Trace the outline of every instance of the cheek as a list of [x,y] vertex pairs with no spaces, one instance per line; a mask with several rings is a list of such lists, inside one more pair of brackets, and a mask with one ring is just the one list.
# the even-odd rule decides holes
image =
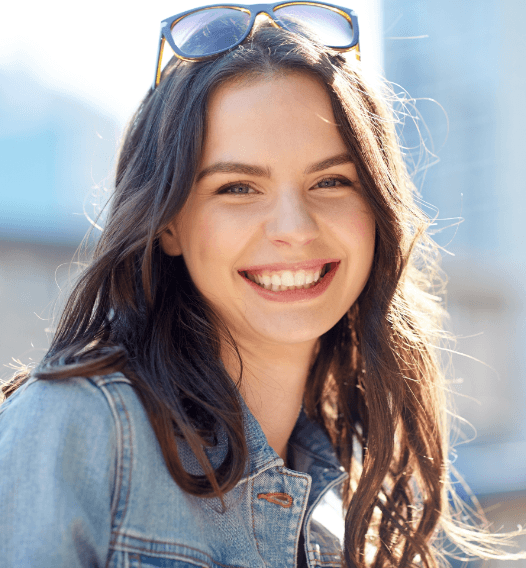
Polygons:
[[374,249],[376,227],[374,217],[368,212],[363,210],[361,211],[356,211],[350,214],[341,213],[332,220],[331,225],[335,233],[339,235],[341,240],[347,243],[355,253],[360,253],[372,257]]
[[204,210],[199,216],[195,217],[187,227],[190,254],[200,266],[212,267],[219,264],[223,267],[231,265],[246,241],[248,234],[248,228],[237,222],[235,218],[216,209],[212,211]]
[[199,252],[200,261],[207,261],[210,257],[215,258],[221,253],[221,238],[222,234],[214,221],[214,219],[208,216],[204,216],[192,229],[193,238],[197,240],[197,242],[193,244]]

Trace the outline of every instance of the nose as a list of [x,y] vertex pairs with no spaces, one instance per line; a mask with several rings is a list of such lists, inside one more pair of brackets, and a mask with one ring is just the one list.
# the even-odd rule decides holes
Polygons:
[[282,192],[277,199],[266,226],[267,237],[277,245],[300,246],[307,245],[319,235],[320,230],[312,212],[302,196],[297,191],[292,190]]

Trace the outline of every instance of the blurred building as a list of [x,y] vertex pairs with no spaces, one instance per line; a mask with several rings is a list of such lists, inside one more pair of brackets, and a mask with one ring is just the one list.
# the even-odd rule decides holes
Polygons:
[[[459,338],[453,348],[464,355],[443,353],[453,364],[448,378],[455,393],[456,411],[463,419],[451,458],[485,508],[494,530],[514,530],[526,521],[526,331],[525,319],[526,253],[522,216],[526,209],[526,185],[523,174],[523,154],[526,119],[522,108],[526,82],[526,40],[522,29],[526,18],[526,4],[520,0],[455,2],[451,0],[383,0],[385,73],[399,95],[406,90],[407,105],[398,107],[408,160],[414,167],[416,184],[422,189],[423,209],[434,219],[437,242],[455,256],[445,253],[443,266],[449,277],[447,300],[451,316],[450,329]],[[526,562],[500,563],[496,561],[486,566],[526,566]],[[421,139],[429,152],[422,152]]]
[[98,109],[83,101],[59,92],[38,81],[25,70],[0,69],[0,305],[4,326],[0,341],[1,379],[11,374],[5,366],[17,357],[26,363],[31,359],[38,361],[48,347],[49,334],[44,331],[52,326],[53,307],[59,295],[59,286],[64,287],[77,268],[71,264],[76,249],[91,225],[88,218],[94,219],[104,198],[118,147],[120,132],[115,122]]
[[[431,218],[438,214],[436,240],[456,256],[444,255],[444,267],[450,278],[448,298],[452,331],[459,337],[455,348],[469,357],[452,356],[458,413],[472,424],[461,427],[465,435],[475,440],[457,447],[457,465],[477,494],[526,490],[526,373],[524,299],[523,292],[526,287],[526,256],[521,215],[526,209],[522,151],[526,120],[520,106],[526,84],[526,64],[523,56],[526,52],[523,24],[526,19],[526,4],[518,1],[493,2],[485,0],[463,2],[419,0],[384,0],[384,51],[386,74],[399,94],[405,88],[413,102],[400,109],[412,113],[416,120],[405,117],[404,138],[408,157],[414,165],[417,183],[422,189],[423,200],[437,208],[424,207]],[[419,134],[429,150],[428,156],[422,155]]]
[[89,226],[85,220],[85,214],[94,217],[93,198],[99,187],[104,186],[111,172],[120,134],[117,124],[100,109],[90,106],[88,102],[57,91],[39,81],[25,68],[0,69],[0,186],[1,190],[0,239],[20,242],[79,243]]

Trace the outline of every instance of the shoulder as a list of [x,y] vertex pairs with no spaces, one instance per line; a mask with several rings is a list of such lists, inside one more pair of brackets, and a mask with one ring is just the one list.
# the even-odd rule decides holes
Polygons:
[[47,429],[68,424],[81,423],[85,426],[90,425],[108,426],[115,420],[115,398],[134,396],[130,381],[120,373],[98,377],[76,377],[65,379],[39,379],[32,377],[0,405],[0,436],[10,423],[18,429],[34,429],[37,424]]
[[7,460],[13,465],[18,464],[22,467],[29,460],[50,463],[54,459],[66,458],[87,464],[93,460],[106,470],[107,474],[111,475],[112,464],[119,449],[123,417],[129,416],[133,407],[139,407],[140,403],[129,381],[121,373],[98,377],[79,377],[64,379],[41,379],[31,378],[0,405],[0,460]]
[[[139,403],[130,383],[122,374],[100,377],[60,379],[31,379],[0,404],[0,481],[0,521],[0,548],[6,553],[6,566],[71,566],[104,565],[110,539],[113,513],[119,493],[116,481],[122,454],[123,418],[133,405]],[[86,560],[79,564],[80,557]],[[33,535],[39,535],[37,542]]]

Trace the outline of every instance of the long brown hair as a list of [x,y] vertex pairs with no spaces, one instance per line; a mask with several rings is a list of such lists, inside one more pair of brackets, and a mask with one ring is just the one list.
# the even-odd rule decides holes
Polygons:
[[[242,46],[218,58],[202,62],[171,61],[158,88],[147,94],[127,129],[118,162],[114,195],[105,227],[89,263],[69,297],[50,348],[33,375],[40,379],[61,379],[122,371],[132,382],[145,407],[173,479],[184,491],[204,497],[221,495],[233,488],[243,475],[247,456],[238,389],[243,373],[242,360],[230,332],[193,284],[182,257],[169,257],[162,252],[158,238],[185,203],[192,188],[203,146],[208,101],[215,89],[229,81],[290,72],[305,72],[321,81],[327,90],[341,137],[352,154],[365,195],[376,219],[376,243],[372,271],[363,293],[340,321],[319,339],[309,374],[304,401],[306,413],[326,430],[350,478],[344,492],[346,515],[343,563],[349,567],[436,567],[444,555],[437,544],[442,533],[468,554],[488,557],[496,555],[490,545],[500,541],[455,519],[452,504],[455,500],[448,457],[449,431],[447,389],[437,356],[443,312],[437,293],[438,256],[436,247],[426,233],[429,221],[415,203],[416,192],[407,173],[396,136],[394,116],[384,91],[370,87],[357,62],[299,36],[263,23]],[[212,443],[218,426],[225,429],[229,448],[224,462],[214,470],[202,449]],[[204,476],[189,475],[178,458],[177,438],[185,437],[202,465]],[[220,361],[221,342],[227,342],[237,354],[242,372],[233,382]],[[17,375],[2,389],[7,397],[28,378],[29,371]],[[353,458],[355,444],[362,450],[362,465]]]

